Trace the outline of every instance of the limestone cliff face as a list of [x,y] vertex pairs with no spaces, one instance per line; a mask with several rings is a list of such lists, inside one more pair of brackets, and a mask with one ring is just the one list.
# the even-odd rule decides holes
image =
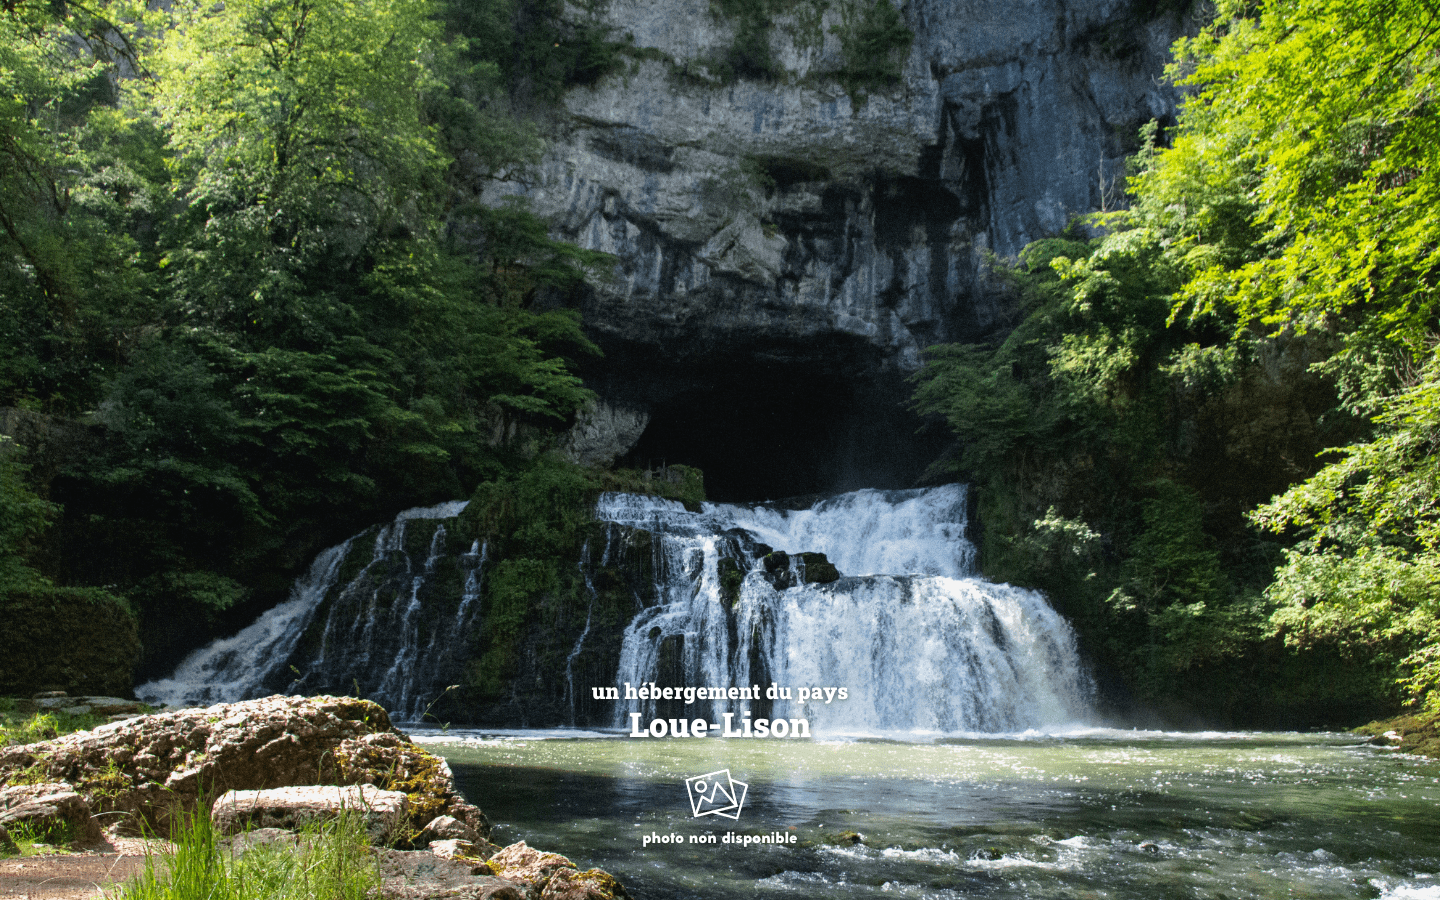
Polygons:
[[986,276],[987,253],[1012,258],[1027,242],[1062,231],[1074,217],[1118,203],[1125,162],[1143,122],[1173,120],[1178,94],[1160,80],[1171,44],[1188,25],[1179,11],[1136,0],[913,0],[899,9],[914,37],[893,85],[847,92],[845,32],[876,0],[797,0],[765,30],[775,77],[738,80],[717,71],[740,26],[713,11],[710,0],[610,0],[571,12],[634,42],[624,71],[569,93],[549,150],[527,184],[505,183],[490,189],[488,201],[523,192],[538,212],[552,216],[562,237],[618,257],[616,275],[597,291],[584,316],[611,360],[588,374],[609,403],[664,418],[663,406],[718,372],[771,367],[859,385],[892,379],[880,402],[900,402],[897,377],[919,368],[923,348],[940,341],[984,339],[1008,325],[1005,297]]

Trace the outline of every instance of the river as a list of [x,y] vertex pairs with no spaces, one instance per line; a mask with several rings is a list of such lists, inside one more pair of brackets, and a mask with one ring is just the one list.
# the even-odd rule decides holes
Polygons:
[[[463,792],[491,817],[499,844],[521,839],[615,873],[639,899],[779,897],[1052,898],[1383,898],[1387,900],[1440,900],[1440,762],[1367,746],[1349,735],[1278,733],[1171,733],[1084,729],[1061,736],[967,736],[929,740],[847,739],[843,740],[643,739],[578,732],[416,732],[417,739],[448,758]],[[737,820],[694,815],[685,779],[723,769],[748,788]],[[795,843],[735,845],[725,835],[794,835]],[[845,832],[861,834],[861,843],[846,843]],[[656,842],[675,834],[683,843]]]

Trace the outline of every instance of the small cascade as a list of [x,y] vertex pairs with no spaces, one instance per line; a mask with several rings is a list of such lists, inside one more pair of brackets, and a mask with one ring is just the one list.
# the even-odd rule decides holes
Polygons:
[[588,541],[582,549],[581,561],[579,567],[589,599],[584,627],[567,657],[565,669],[566,690],[565,703],[569,710],[569,719],[568,724],[572,727],[576,725],[576,697],[574,687],[574,662],[583,650],[585,639],[589,634],[593,616],[595,600],[599,597],[591,573],[590,546]]
[[236,701],[276,693],[330,693],[362,695],[385,706],[399,720],[419,718],[464,662],[464,648],[479,608],[485,552],[476,542],[464,553],[455,547],[446,523],[464,511],[464,500],[405,511],[375,531],[373,542],[359,535],[321,553],[286,602],[262,615],[256,622],[231,638],[221,639],[190,655],[170,677],[136,687],[136,695],[147,701],[172,705],[194,705]]
[[135,689],[136,696],[147,702],[168,705],[204,705],[241,700],[269,693],[263,687],[268,674],[287,660],[313,617],[316,608],[334,585],[340,567],[350,550],[353,538],[319,553],[307,572],[293,586],[288,600],[264,613],[253,623],[232,637],[220,639],[188,656],[170,677],[143,684]]
[[[639,613],[625,632],[616,684],[708,687],[777,686],[778,696],[752,702],[700,701],[686,708],[673,701],[622,700],[614,724],[624,725],[633,711],[645,718],[670,715],[721,717],[721,713],[747,710],[755,717],[806,717],[814,728],[839,733],[890,731],[1006,732],[1071,723],[1086,716],[1090,689],[1068,624],[1035,592],[983,581],[973,573],[974,548],[966,538],[966,492],[960,485],[913,491],[859,491],[823,500],[807,509],[711,504],[694,513],[674,502],[630,495],[604,495],[596,509],[602,520],[653,531],[658,604]],[[808,583],[794,560],[803,552],[823,552],[845,577],[830,583]],[[847,687],[847,700],[802,704],[794,690]],[[774,549],[791,554],[784,579],[761,559]]]

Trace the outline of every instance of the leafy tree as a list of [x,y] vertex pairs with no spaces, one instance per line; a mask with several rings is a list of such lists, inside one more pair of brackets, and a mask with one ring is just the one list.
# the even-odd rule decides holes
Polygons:
[[[1067,548],[1068,542],[1048,539],[1058,522],[1099,535],[1104,555],[1087,549],[1081,568],[1006,555],[1006,538],[986,539],[1002,574],[1048,585],[1142,692],[1162,697],[1185,683],[1164,679],[1215,658],[1290,659],[1288,671],[1302,671],[1307,654],[1352,666],[1322,687],[1290,681],[1300,695],[1340,697],[1354,684],[1372,706],[1389,700],[1364,674],[1386,665],[1418,696],[1434,693],[1439,673],[1430,523],[1435,386],[1436,109],[1431,96],[1440,20],[1428,4],[1277,0],[1253,6],[1223,3],[1214,25],[1177,47],[1176,73],[1193,91],[1167,148],[1152,125],[1130,181],[1131,207],[1103,220],[1107,235],[1090,249],[1043,242],[1026,250],[1028,317],[1002,346],[937,351],[917,395],[923,408],[944,413],[962,439],[959,465],[994,486],[991,512],[1013,527],[1009,545]],[[1244,529],[1241,513],[1280,493],[1252,517],[1266,529],[1300,541],[1287,548]],[[1356,438],[1323,470],[1313,459],[1318,448]],[[1099,479],[1109,497],[1087,495],[1081,479]],[[1290,655],[1273,650],[1283,636]]]
[[[1255,512],[1255,520],[1269,530],[1299,534],[1269,593],[1280,605],[1274,624],[1296,646],[1339,640],[1354,655],[1389,662],[1415,696],[1440,709],[1440,631],[1435,620],[1433,527],[1436,364],[1437,264],[1434,251],[1440,228],[1433,211],[1440,196],[1440,116],[1432,91],[1440,42],[1440,12],[1425,2],[1337,2],[1301,0],[1267,4],[1252,13],[1231,5],[1214,27],[1179,49],[1198,92],[1187,122],[1196,142],[1225,143],[1235,151],[1218,168],[1251,170],[1259,253],[1244,261],[1215,259],[1198,270],[1182,295],[1192,309],[1231,308],[1241,326],[1332,336],[1338,350],[1316,366],[1336,378],[1345,408],[1373,420],[1374,438],[1337,449],[1339,460]],[[1177,144],[1170,169],[1196,166],[1195,148]]]
[[24,481],[25,468],[18,458],[18,452],[8,439],[0,437],[0,593],[45,585],[47,581],[29,565],[26,559],[38,539],[58,512],[55,506],[41,499]]
[[135,64],[134,48],[123,36],[145,9],[117,2],[95,10],[83,4],[13,4],[0,11],[0,292],[7,302],[0,304],[0,403],[46,406],[70,413],[92,403],[101,384],[96,376],[126,343],[125,333],[133,320],[126,308],[146,293],[145,278],[139,258],[143,248],[126,227],[154,196],[131,163],[148,136],[122,119],[100,113],[113,98],[117,64]]

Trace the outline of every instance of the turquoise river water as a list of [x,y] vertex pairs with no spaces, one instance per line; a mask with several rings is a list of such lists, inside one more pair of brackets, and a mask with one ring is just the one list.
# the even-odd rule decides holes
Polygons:
[[[616,874],[638,899],[780,897],[1047,898],[1382,898],[1386,900],[1440,900],[1440,761],[1404,756],[1345,735],[1277,733],[1171,733],[1095,729],[1052,735],[843,740],[639,739],[586,732],[416,732],[414,737],[447,758],[465,795],[487,812],[500,844],[521,840]],[[695,814],[685,780],[720,770],[747,786],[738,819]],[[736,844],[725,839],[767,836],[786,843]]]

